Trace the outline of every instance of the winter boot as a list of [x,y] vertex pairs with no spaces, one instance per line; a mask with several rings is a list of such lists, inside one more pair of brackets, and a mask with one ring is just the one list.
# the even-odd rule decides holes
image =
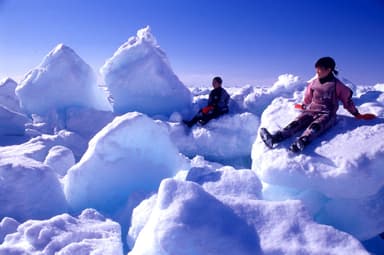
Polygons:
[[301,137],[294,142],[289,148],[289,150],[295,153],[300,153],[308,143],[308,138],[306,136],[302,136],[304,137]]
[[182,120],[184,121],[182,122],[190,128],[198,122],[200,118],[199,115],[194,116],[191,120],[187,121],[188,120]]
[[190,128],[195,124],[195,123],[196,122],[192,121],[183,120],[183,123]]
[[281,132],[279,131],[275,134],[274,135],[270,134],[268,130],[265,128],[261,128],[260,130],[260,134],[261,138],[267,147],[272,148],[273,148],[273,145],[283,140],[284,139]]
[[261,128],[260,131],[260,136],[262,140],[265,144],[267,147],[272,148],[273,148],[273,138],[271,134],[270,134],[266,128]]
[[202,125],[202,126],[208,123],[208,121],[204,119],[200,119],[199,121],[198,119],[198,124]]

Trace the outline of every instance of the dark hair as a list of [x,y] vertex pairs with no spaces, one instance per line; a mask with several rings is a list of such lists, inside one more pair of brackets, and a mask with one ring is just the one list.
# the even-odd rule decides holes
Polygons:
[[336,63],[334,59],[330,57],[323,57],[319,59],[318,59],[315,64],[315,68],[320,67],[328,69],[331,69],[332,73],[334,73],[336,76],[338,73],[338,71],[334,68],[336,67]]
[[222,85],[222,81],[223,82],[221,77],[217,76],[218,77],[214,77],[213,80],[214,81],[218,82],[221,86]]

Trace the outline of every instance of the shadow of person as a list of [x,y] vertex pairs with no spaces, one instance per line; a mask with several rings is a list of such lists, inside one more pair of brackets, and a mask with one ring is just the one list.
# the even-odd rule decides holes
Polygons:
[[[380,118],[376,117],[375,119],[369,120],[359,120],[354,117],[350,116],[338,115],[335,125],[334,125],[323,133],[321,134],[309,144],[305,147],[303,151],[297,155],[303,154],[308,155],[313,153],[315,149],[323,143],[328,142],[335,138],[336,136],[341,134],[350,132],[359,127],[364,126],[373,126],[384,123],[384,118]],[[301,135],[304,130],[302,130],[297,133],[291,137],[278,144],[275,148],[282,147],[287,148]]]
[[337,120],[334,126],[327,130],[313,141],[306,147],[302,153],[313,153],[316,147],[320,146],[322,143],[331,141],[333,139],[338,135],[351,132],[356,129],[362,126],[369,126],[373,127],[379,124],[384,124],[384,118],[377,118],[370,120],[359,120],[351,116],[338,115]]
[[384,93],[380,91],[368,91],[358,98],[355,98],[353,99],[356,105],[359,105],[370,102],[375,102],[379,99],[378,98]]

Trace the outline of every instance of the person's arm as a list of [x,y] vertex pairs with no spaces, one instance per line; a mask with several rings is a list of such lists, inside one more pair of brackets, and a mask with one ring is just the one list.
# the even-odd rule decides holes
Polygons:
[[309,105],[312,101],[313,94],[312,83],[309,83],[306,88],[306,91],[305,91],[303,103],[307,105]]
[[217,96],[215,94],[215,90],[212,90],[209,95],[207,106],[204,107],[200,109],[200,113],[201,112],[204,114],[209,114],[213,111],[217,104],[216,100]]
[[213,99],[214,95],[213,94],[213,90],[212,90],[209,95],[207,106],[212,105],[213,105]]
[[356,119],[363,120],[371,120],[376,118],[376,115],[371,113],[367,113],[361,114],[356,107],[352,100],[352,94],[353,94],[352,90],[340,82],[336,82],[336,92],[337,96],[342,102],[345,109],[349,111],[352,115],[354,115]]
[[302,110],[304,110],[311,104],[313,96],[312,83],[312,82],[308,84],[305,91],[303,102],[302,104],[295,104],[295,108]]
[[208,102],[208,106],[211,106],[216,107],[218,104],[220,100],[221,95],[219,94],[221,94],[221,90],[217,89],[215,89],[211,91],[209,97]]
[[221,101],[219,105],[220,109],[219,109],[221,113],[228,113],[229,111],[229,104],[230,96],[226,90],[222,88],[221,95],[220,101]]
[[344,108],[351,113],[355,117],[359,115],[359,112],[354,103],[352,100],[352,97],[353,93],[351,89],[339,81],[337,81],[336,84],[336,95],[338,99],[342,102]]

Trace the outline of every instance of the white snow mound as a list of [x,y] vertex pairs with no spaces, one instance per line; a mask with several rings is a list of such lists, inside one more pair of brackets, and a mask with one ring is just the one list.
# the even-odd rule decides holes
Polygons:
[[168,116],[175,112],[180,112],[185,111],[190,107],[191,101],[191,96],[190,92],[182,83],[172,70],[166,55],[160,48],[150,30],[149,26],[137,31],[137,35],[128,39],[101,68],[101,72],[110,91],[114,101],[113,105],[115,113],[120,114],[132,111],[138,111],[150,115],[163,115]]
[[[190,182],[168,179],[162,181],[157,195],[146,201],[135,209],[130,233],[137,237],[132,250],[129,255],[157,254],[161,255],[176,254],[290,254],[368,254],[357,240],[351,236],[328,226],[324,226],[313,222],[304,207],[299,201],[271,202],[240,197],[227,200],[223,203],[204,190],[200,185]],[[136,222],[142,226],[141,230],[135,226]]]
[[109,212],[124,205],[130,195],[135,192],[149,192],[157,190],[160,181],[164,178],[172,176],[181,168],[183,162],[176,148],[171,141],[166,130],[161,127],[148,117],[142,114],[133,112],[117,117],[97,134],[89,143],[89,147],[79,162],[69,170],[65,180],[65,193],[71,207],[77,210],[90,207]]
[[18,98],[17,97],[15,91],[17,84],[15,81],[10,78],[5,78],[4,80],[0,81],[0,106],[1,106],[5,107],[12,111],[16,112],[20,112],[21,111]]
[[45,159],[44,164],[48,165],[49,166],[60,176],[65,176],[70,167],[72,167],[75,163],[75,158],[72,151],[68,148],[67,147],[58,145],[59,146],[54,146],[49,150],[48,154]]
[[58,215],[50,219],[42,221],[31,220],[19,225],[15,231],[6,235],[4,241],[0,246],[0,254],[18,254],[43,255],[66,254],[87,255],[91,254],[96,255],[123,255],[123,249],[121,241],[121,232],[119,224],[106,218],[93,209],[86,209],[77,217],[73,217],[67,214]]
[[228,207],[203,190],[197,183],[177,181],[168,178],[161,183],[156,203],[148,220],[145,226],[140,233],[133,249],[129,254],[132,255],[156,254],[160,255],[165,254],[234,254],[234,250],[238,254],[260,254],[259,240],[257,235],[254,230],[250,227]]
[[193,157],[197,155],[202,155],[207,159],[213,161],[242,165],[249,164],[252,145],[256,137],[259,124],[259,119],[254,115],[248,112],[236,114],[228,114],[212,120],[204,126],[195,125],[192,129],[182,125],[170,123],[169,128],[170,136],[181,152],[189,157]]
[[7,216],[20,221],[31,219],[45,219],[67,211],[67,203],[60,183],[56,175],[52,169],[40,162],[22,156],[16,157],[3,155],[0,159],[0,218]]
[[[384,174],[380,166],[384,165],[384,142],[381,138],[384,131],[383,116],[383,105],[378,101],[381,93],[367,91],[358,98],[353,98],[361,113],[371,112],[381,117],[371,121],[357,120],[343,109],[339,109],[339,114],[337,123],[333,128],[306,147],[302,154],[294,154],[287,149],[296,138],[292,137],[281,143],[272,150],[267,149],[259,137],[254,142],[252,152],[252,169],[259,175],[263,182],[272,185],[268,194],[276,199],[298,198],[308,191],[316,195],[311,195],[305,199],[320,222],[334,225],[346,231],[363,240],[371,238],[384,231],[384,217],[382,213],[384,204],[383,198],[378,195],[384,187]],[[280,97],[274,100],[263,113],[260,127],[266,127],[272,133],[290,123],[299,113],[294,110],[293,105],[296,99]],[[345,204],[345,209],[340,208],[337,203]],[[366,207],[375,203],[375,208]],[[273,188],[280,187],[274,193]],[[286,191],[281,192],[281,187]]]
[[45,57],[40,65],[28,73],[16,89],[16,93],[20,100],[22,109],[29,114],[35,113],[41,115],[45,115],[53,110],[60,111],[65,110],[68,106],[76,107],[74,106],[110,111],[111,107],[103,91],[98,87],[95,73],[90,66],[86,63],[70,48],[60,43]]

